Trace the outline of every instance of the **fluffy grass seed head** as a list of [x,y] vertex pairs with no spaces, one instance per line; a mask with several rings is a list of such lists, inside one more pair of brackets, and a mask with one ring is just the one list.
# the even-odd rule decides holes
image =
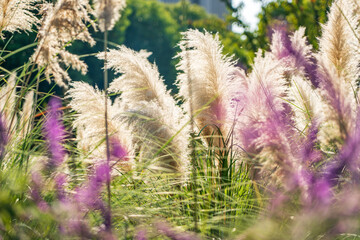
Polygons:
[[99,19],[99,23],[98,24],[101,31],[103,32],[106,30],[111,30],[120,17],[120,13],[126,6],[126,0],[95,0],[95,13],[94,11],[95,16]]
[[43,10],[44,15],[41,21],[42,24],[38,34],[39,42],[38,46],[33,55],[32,60],[41,67],[45,67],[45,74],[50,82],[50,75],[53,75],[55,82],[59,85],[65,87],[67,82],[71,80],[67,72],[61,66],[62,63],[66,66],[72,66],[72,68],[79,71],[84,75],[87,71],[87,66],[77,55],[69,53],[65,48],[74,40],[79,40],[87,42],[91,45],[95,45],[95,42],[88,31],[86,24],[88,22],[93,24],[88,12],[92,10],[88,1],[89,0],[58,0],[55,5],[48,3],[43,5]]
[[[118,49],[109,51],[106,66],[113,69],[122,75],[111,83],[109,90],[113,92],[121,92],[121,96],[118,101],[124,111],[118,115],[119,119],[129,125],[134,136],[134,143],[141,148],[141,157],[146,163],[150,160],[158,153],[156,163],[150,167],[156,168],[160,167],[162,171],[167,170],[184,172],[188,164],[188,149],[189,129],[183,112],[174,99],[167,90],[163,80],[159,73],[155,64],[151,64],[147,59],[150,54],[144,51],[136,52],[123,46]],[[100,53],[98,57],[104,60],[104,53]]]
[[[177,79],[177,84],[179,88],[179,96],[186,102],[186,111],[190,114],[195,115],[195,121],[200,130],[207,126],[205,135],[209,135],[213,132],[218,132],[216,126],[220,128],[223,135],[227,137],[228,131],[227,126],[229,97],[234,89],[230,83],[231,74],[235,71],[234,63],[231,58],[223,55],[222,52],[223,48],[219,40],[218,34],[214,37],[208,32],[202,33],[197,30],[189,30],[183,34],[183,39],[179,44],[181,51],[176,57],[181,59],[177,67],[180,72]],[[190,102],[193,107],[193,113],[190,113]],[[192,94],[190,97],[189,88],[191,83]]]
[[31,31],[33,25],[37,25],[39,21],[37,17],[35,16],[34,12],[36,9],[35,5],[42,0],[0,0],[0,35],[2,39],[3,37],[2,31],[7,31],[12,33],[22,31]]
[[360,15],[354,14],[353,10],[356,9],[354,1],[350,0],[335,0],[333,3],[328,14],[328,22],[322,26],[322,35],[319,40],[320,52],[318,57],[328,66],[334,66],[337,75],[342,77],[345,81],[355,87],[356,85],[356,81],[359,75],[360,49],[360,42],[356,34],[358,31]]
[[[71,87],[67,92],[67,98],[71,99],[70,104],[72,108],[76,113],[76,118],[73,124],[77,131],[77,136],[78,146],[81,151],[87,154],[89,154],[85,160],[92,163],[98,159],[103,159],[105,155],[105,146],[104,135],[105,131],[104,108],[104,93],[84,82],[75,82],[71,83]],[[110,99],[108,99],[109,112],[108,110],[109,117],[108,120],[109,134],[114,140],[120,142],[121,146],[125,148],[127,153],[126,154],[131,163],[131,161],[133,154],[132,137],[128,129],[119,121],[114,117],[122,111],[121,106],[116,102],[112,105]],[[121,167],[128,169],[129,168],[128,163]],[[118,162],[121,164],[124,162]]]

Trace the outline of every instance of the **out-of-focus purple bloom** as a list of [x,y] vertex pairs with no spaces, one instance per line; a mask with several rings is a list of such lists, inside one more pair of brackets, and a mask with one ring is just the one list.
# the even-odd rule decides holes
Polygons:
[[274,29],[272,39],[271,51],[278,60],[283,60],[288,66],[298,70],[303,71],[304,75],[307,76],[314,86],[318,88],[319,84],[316,74],[316,59],[312,55],[311,51],[311,47],[308,45],[304,36],[304,29],[302,28],[297,31],[290,39],[286,28],[283,27]]
[[51,157],[48,163],[48,168],[53,168],[59,166],[64,160],[65,154],[65,150],[62,145],[65,137],[65,129],[61,121],[61,117],[62,113],[61,108],[61,101],[56,98],[51,98],[48,104],[48,113],[47,113],[43,128],[44,128],[44,132],[48,147]]
[[325,207],[329,205],[331,203],[333,195],[332,191],[331,186],[327,180],[325,179],[317,179],[312,185],[311,194],[313,202],[318,204],[315,206],[320,206]]
[[101,191],[104,184],[110,182],[110,168],[108,163],[102,163],[96,167],[94,175],[89,178],[88,183],[84,186],[78,189],[74,198],[78,202],[80,206],[83,210],[100,210],[102,214],[104,219],[104,223],[107,231],[111,231],[111,214],[110,209],[106,206],[101,198]]
[[359,148],[360,140],[360,111],[358,110],[355,129],[348,135],[344,145],[338,154],[329,163],[325,168],[324,175],[323,175],[325,180],[326,178],[333,187],[336,184],[341,173],[345,167],[347,167],[355,181],[359,182],[359,171],[358,169],[360,165],[360,146]]
[[136,232],[135,239],[136,240],[145,240],[149,239],[147,237],[147,230],[145,229],[140,229],[140,230]]
[[167,223],[163,222],[158,222],[156,225],[157,230],[162,234],[166,236],[171,239],[176,240],[200,240],[200,238],[193,233],[183,232],[178,232],[171,228]]
[[304,143],[303,144],[301,151],[301,157],[306,164],[307,162],[307,165],[310,165],[321,160],[322,156],[321,152],[320,151],[316,149],[317,138],[318,130],[318,126],[317,122],[314,121],[311,125]]
[[65,189],[64,189],[67,182],[66,175],[64,174],[58,174],[57,176],[56,174],[54,181],[55,179],[55,185],[57,193],[58,200],[62,202],[65,202],[67,199]]
[[110,140],[111,153],[111,157],[116,158],[116,160],[125,160],[126,156],[127,158],[128,153],[126,149],[127,148],[124,148],[118,139],[119,138],[113,137],[111,137]]
[[2,159],[4,152],[6,144],[7,146],[8,140],[8,129],[7,129],[5,121],[1,113],[0,114],[0,160]]
[[31,176],[32,184],[30,190],[30,195],[32,199],[37,205],[39,209],[43,211],[47,211],[49,208],[48,204],[47,204],[41,196],[41,189],[43,185],[43,181],[41,176],[40,174],[35,172]]
[[107,163],[102,163],[96,167],[94,175],[90,177],[86,185],[78,189],[75,196],[75,200],[81,205],[87,208],[88,209],[92,209],[103,210],[104,206],[103,202],[101,198],[101,191],[103,186],[110,178],[110,169]]

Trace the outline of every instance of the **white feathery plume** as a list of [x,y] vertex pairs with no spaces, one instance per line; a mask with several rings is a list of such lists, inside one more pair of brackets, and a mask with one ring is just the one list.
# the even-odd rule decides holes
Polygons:
[[125,112],[121,115],[119,115],[120,120],[127,123],[131,129],[134,137],[134,140],[138,147],[140,155],[140,160],[146,168],[163,172],[172,172],[186,174],[189,169],[189,163],[188,159],[189,153],[188,147],[189,143],[186,129],[178,132],[171,126],[169,126],[170,121],[169,120],[166,111],[159,111],[159,105],[153,101],[149,102],[140,102],[139,104],[140,108]]
[[126,0],[95,0],[94,3],[95,12],[94,14],[99,20],[99,27],[102,32],[106,30],[111,30],[119,19],[121,15],[120,16],[120,11],[124,9],[126,6]]
[[71,80],[67,72],[61,66],[61,62],[66,66],[70,66],[84,74],[87,72],[87,66],[84,62],[80,60],[78,56],[70,53],[66,51],[65,47],[70,45],[71,42],[75,40],[80,40],[86,42],[93,46],[95,43],[87,29],[86,22],[94,24],[89,15],[92,10],[88,0],[60,0],[54,5],[49,3],[44,5],[42,11],[44,14],[41,27],[38,34],[39,42],[38,46],[33,55],[32,60],[41,67],[46,67],[45,71],[48,81],[50,81],[50,75],[52,74],[56,83],[66,88],[65,82],[69,82]]
[[33,13],[36,9],[35,4],[40,2],[42,0],[0,0],[0,36],[3,37],[2,32],[7,31],[12,33],[18,31],[31,31],[33,25],[38,23],[38,19]]
[[[145,141],[147,146],[142,149],[144,158],[146,161],[156,152],[169,140],[169,146],[164,150],[159,153],[159,157],[164,157],[164,153],[168,157],[160,160],[153,167],[161,165],[168,165],[171,161],[172,168],[167,170],[184,171],[188,163],[188,146],[189,130],[182,110],[167,90],[155,64],[151,64],[147,59],[150,54],[144,51],[136,52],[123,46],[116,50],[111,50],[107,53],[108,57],[106,67],[114,69],[116,73],[121,73],[122,75],[111,83],[109,90],[115,92],[121,92],[121,104],[127,113],[119,115],[123,121],[130,123],[133,132],[139,136],[134,140],[138,146],[143,145]],[[154,145],[149,143],[149,135],[157,139],[158,143]],[[98,57],[104,60],[104,53],[100,53]],[[153,121],[145,121],[145,119],[156,119],[157,123]],[[173,149],[172,153],[166,152],[166,149]],[[139,133],[142,129],[146,132]]]
[[331,126],[331,139],[339,138],[343,140],[352,128],[355,117],[356,105],[356,82],[359,76],[360,50],[360,43],[356,35],[359,25],[359,15],[354,14],[355,7],[353,0],[337,0],[333,2],[328,15],[328,22],[322,26],[323,30],[322,35],[319,41],[320,50],[316,57],[318,62],[318,71],[317,75],[319,80],[323,98],[328,106],[330,111],[324,112],[324,117],[327,124],[322,128],[321,135],[329,135],[325,133],[329,131],[327,125]]
[[305,80],[303,77],[295,75],[291,79],[291,85],[289,89],[288,97],[294,114],[294,119],[296,127],[300,132],[305,133],[307,129],[316,118],[317,123],[323,121],[321,119],[323,108],[324,108],[320,94],[317,90],[312,87],[310,82]]
[[[205,130],[205,135],[209,135],[213,132],[217,132],[216,126],[220,128],[225,137],[228,133],[227,125],[228,113],[229,96],[233,90],[229,80],[235,70],[234,63],[230,57],[222,55],[222,47],[217,34],[214,38],[209,32],[202,33],[197,30],[189,30],[183,34],[183,39],[179,45],[182,51],[177,56],[180,60],[177,69],[181,72],[178,76],[177,83],[179,87],[179,96],[183,98],[186,104],[188,114],[194,114],[196,116],[194,120],[200,129],[207,127]],[[192,102],[194,112],[190,113],[188,101]],[[191,84],[192,92],[192,96],[189,96],[189,84]]]
[[28,132],[30,129],[31,117],[33,109],[34,99],[34,91],[29,91],[25,96],[25,102],[24,102],[22,111],[20,115],[20,138],[23,139],[25,138],[28,133]]
[[345,81],[354,86],[356,86],[355,82],[359,76],[360,48],[360,43],[355,34],[359,21],[360,16],[353,14],[354,4],[353,0],[335,0],[333,3],[328,14],[328,22],[322,26],[322,35],[319,41],[320,51],[318,56],[323,61],[325,66],[334,66],[336,70],[337,75],[342,77]]
[[5,119],[10,135],[12,135],[15,130],[14,127],[16,125],[17,119],[17,114],[13,111],[15,111],[16,101],[16,74],[12,73],[7,80],[7,84],[1,87],[0,92],[0,110],[2,114],[2,115]]
[[[71,107],[76,113],[76,118],[73,124],[77,131],[77,137],[79,148],[83,150],[87,153],[92,153],[89,157],[90,161],[95,159],[104,158],[105,149],[105,145],[103,133],[105,129],[104,119],[103,115],[104,111],[104,93],[97,89],[95,89],[87,83],[79,82],[71,83],[71,87],[67,92],[67,98],[71,99],[70,103]],[[112,105],[110,99],[108,99],[109,113],[108,123],[109,131],[109,136],[117,138],[125,149],[126,147],[129,159],[133,155],[132,138],[128,131],[121,122],[114,118],[117,115],[119,110],[117,104],[116,106]]]

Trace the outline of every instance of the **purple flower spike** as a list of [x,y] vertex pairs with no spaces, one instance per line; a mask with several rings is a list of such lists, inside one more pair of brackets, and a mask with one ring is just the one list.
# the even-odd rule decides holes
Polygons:
[[135,240],[145,240],[149,239],[147,237],[147,233],[146,229],[141,229],[138,231],[137,232],[135,236]]
[[8,131],[4,120],[1,113],[0,114],[0,159],[2,158],[4,153],[5,147],[7,145],[8,141]]
[[117,160],[124,160],[128,154],[127,150],[122,145],[118,139],[114,137],[111,137],[110,140],[111,152],[111,156]]
[[78,189],[75,198],[79,204],[83,205],[86,209],[89,209],[104,210],[104,205],[100,195],[101,194],[101,190],[103,186],[110,178],[110,169],[107,163],[103,163],[99,165],[98,165],[95,170],[95,174],[91,177],[89,179],[87,184],[83,187]]
[[65,137],[65,129],[61,121],[62,110],[60,110],[62,105],[60,100],[56,98],[51,98],[48,104],[48,111],[44,125],[44,133],[48,146],[51,157],[48,163],[48,168],[53,168],[59,166],[64,160],[65,154],[65,150],[62,145]]
[[45,212],[46,211],[50,208],[49,207],[48,205],[41,196],[41,189],[43,185],[43,181],[41,175],[38,173],[33,173],[31,177],[32,177],[32,185],[30,189],[30,195],[32,199],[37,205],[40,210]]
[[66,193],[64,187],[66,184],[67,183],[66,176],[65,174],[58,174],[55,178],[55,185],[59,201],[64,202],[66,202],[67,198],[66,197]]

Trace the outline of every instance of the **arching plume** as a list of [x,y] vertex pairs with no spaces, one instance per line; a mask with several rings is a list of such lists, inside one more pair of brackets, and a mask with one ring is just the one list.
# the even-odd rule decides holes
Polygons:
[[[150,64],[147,58],[150,54],[144,51],[136,52],[123,46],[118,49],[109,51],[106,66],[113,69],[122,75],[111,83],[109,90],[115,92],[121,92],[121,97],[120,104],[124,107],[125,113],[119,114],[119,118],[123,121],[128,123],[136,137],[135,142],[141,149],[144,160],[151,159],[151,154],[157,153],[159,158],[154,166],[170,166],[167,170],[176,171],[184,171],[188,163],[188,144],[189,132],[183,112],[174,99],[167,90],[155,64]],[[104,52],[98,55],[100,59],[104,59]],[[164,144],[168,144],[163,150]],[[153,141],[150,145],[149,141]]]
[[[180,72],[177,79],[177,84],[179,88],[179,96],[184,100],[188,114],[195,114],[195,121],[200,130],[206,127],[204,131],[205,135],[210,135],[213,131],[217,135],[217,127],[219,127],[223,135],[227,136],[229,129],[227,125],[229,97],[232,91],[230,77],[235,70],[234,63],[229,57],[222,55],[222,47],[217,34],[214,38],[209,32],[202,33],[197,30],[189,30],[183,34],[183,39],[179,44],[181,51],[177,56],[180,60],[177,68]],[[193,106],[193,113],[190,113],[189,101]],[[189,85],[191,83],[192,95],[189,95]]]
[[48,81],[50,81],[50,74],[54,77],[55,82],[61,86],[65,87],[67,82],[71,80],[67,72],[60,66],[63,64],[74,69],[80,71],[84,75],[87,71],[87,66],[77,55],[69,53],[65,48],[74,40],[79,40],[87,42],[91,45],[95,45],[95,42],[89,34],[86,24],[88,22],[94,24],[87,12],[92,10],[88,0],[58,0],[55,5],[48,3],[44,5],[42,11],[44,15],[42,19],[42,24],[38,34],[39,42],[38,46],[33,55],[32,60],[41,67],[46,67],[45,71]]
[[12,33],[22,31],[32,31],[32,26],[37,24],[38,20],[34,13],[36,9],[35,5],[42,0],[0,0],[0,37],[3,38],[2,31],[7,31]]
[[[104,106],[103,102],[104,98],[104,93],[99,90],[94,88],[86,83],[80,82],[73,82],[67,93],[67,98],[71,98],[70,105],[76,112],[76,118],[74,122],[74,126],[77,130],[78,147],[86,153],[90,153],[89,159],[91,160],[104,159],[105,153],[105,145],[103,133],[105,127],[103,114],[104,110]],[[119,121],[114,118],[121,110],[120,106],[116,105],[117,104],[112,105],[110,99],[108,99],[109,113],[109,121],[108,125],[111,138],[117,139],[120,143],[127,151],[127,155],[130,159],[133,154],[132,137],[126,127]]]

